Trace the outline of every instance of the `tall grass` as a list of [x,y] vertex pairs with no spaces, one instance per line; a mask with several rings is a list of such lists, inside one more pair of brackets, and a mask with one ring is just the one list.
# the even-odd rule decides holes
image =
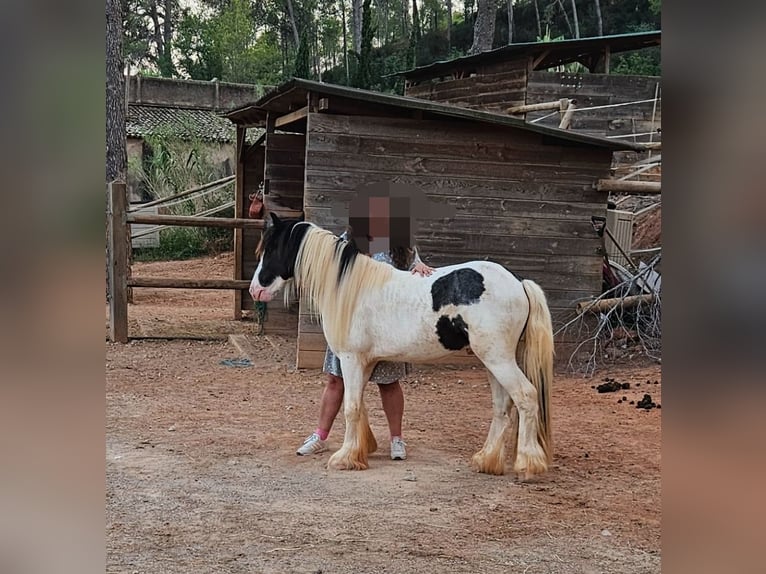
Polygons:
[[[185,190],[219,179],[228,175],[220,165],[216,165],[210,158],[209,145],[200,139],[180,139],[169,130],[161,131],[145,137],[144,156],[142,161],[134,157],[128,164],[129,173],[138,181],[141,188],[152,200],[164,198]],[[143,248],[134,250],[134,260],[181,260],[231,250],[233,245],[233,231],[229,229],[186,227],[170,227],[160,230],[160,246],[156,248]],[[175,215],[193,215],[231,201],[234,197],[234,182],[220,189],[202,196],[171,202],[167,205],[167,213]],[[231,207],[214,215],[218,217],[233,217],[235,210]]]

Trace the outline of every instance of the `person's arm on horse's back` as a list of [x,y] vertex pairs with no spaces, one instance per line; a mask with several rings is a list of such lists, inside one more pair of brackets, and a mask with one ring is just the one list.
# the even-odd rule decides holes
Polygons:
[[418,274],[422,276],[428,276],[433,273],[434,269],[425,264],[420,258],[416,245],[412,249],[414,256],[413,261],[410,267],[410,271],[414,274]]

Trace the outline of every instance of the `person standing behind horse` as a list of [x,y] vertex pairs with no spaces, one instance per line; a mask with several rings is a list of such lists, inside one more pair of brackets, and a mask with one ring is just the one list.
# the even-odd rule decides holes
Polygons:
[[[362,251],[366,253],[373,252],[372,259],[390,264],[399,270],[408,270],[421,276],[427,276],[433,274],[433,269],[422,262],[416,248],[402,245],[401,233],[391,232],[390,218],[386,203],[387,198],[370,198],[370,217],[368,222],[361,222],[361,233],[357,233],[354,242],[363,244]],[[383,409],[387,419],[390,435],[390,455],[392,460],[406,460],[406,446],[402,434],[402,421],[404,409],[404,394],[399,380],[409,372],[408,364],[380,361],[374,369],[370,380],[378,385]],[[340,361],[328,347],[326,352],[323,370],[329,376],[321,397],[318,426],[314,432],[308,436],[297,450],[296,455],[318,454],[327,450],[327,438],[343,402],[344,386]],[[349,239],[348,230],[341,235],[341,239]],[[355,218],[355,223],[360,223],[359,218]],[[376,247],[384,249],[377,252]]]

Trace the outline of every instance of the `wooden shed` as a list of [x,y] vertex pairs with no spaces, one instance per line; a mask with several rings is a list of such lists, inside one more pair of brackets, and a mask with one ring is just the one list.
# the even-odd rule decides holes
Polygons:
[[[226,114],[237,125],[237,217],[245,215],[248,195],[263,186],[266,208],[282,215],[300,216],[338,233],[347,225],[348,205],[355,192],[368,183],[388,182],[422,189],[430,202],[455,207],[455,218],[420,220],[415,239],[424,260],[435,267],[486,257],[521,275],[538,281],[547,292],[556,324],[573,315],[576,301],[600,294],[602,282],[602,244],[591,222],[592,216],[606,216],[607,194],[594,190],[597,180],[608,177],[613,151],[635,147],[629,144],[533,124],[505,115],[456,107],[414,98],[388,95],[294,78],[254,103]],[[265,330],[298,332],[297,367],[320,367],[326,346],[320,327],[301,312],[298,303],[287,310],[279,301],[270,304]],[[257,264],[254,253],[259,233],[246,230],[236,232],[236,279],[250,279]],[[266,127],[266,134],[252,145],[245,142],[247,128]],[[235,304],[237,312],[254,306],[247,292],[237,292]]]
[[[473,109],[503,112],[512,107],[549,102],[563,98],[576,99],[576,107],[592,110],[575,114],[571,128],[593,135],[616,136],[634,133],[648,134],[660,126],[661,107],[657,101],[661,79],[656,76],[610,75],[611,57],[616,54],[661,46],[661,31],[645,32],[547,42],[517,43],[482,53],[434,63],[398,73],[405,81],[405,95]],[[528,120],[558,126],[559,115],[543,111],[520,116]],[[658,136],[643,135],[632,139],[636,141],[658,141]],[[574,62],[583,65],[589,72],[568,70]],[[611,109],[603,107],[620,103]]]

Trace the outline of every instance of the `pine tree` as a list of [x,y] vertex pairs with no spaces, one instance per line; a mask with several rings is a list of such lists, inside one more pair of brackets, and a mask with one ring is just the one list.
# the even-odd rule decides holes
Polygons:
[[362,27],[362,39],[356,76],[354,84],[356,88],[370,89],[372,82],[372,41],[376,31],[372,24],[372,19],[371,0],[364,0],[363,6]]
[[300,38],[300,45],[296,57],[293,76],[299,78],[310,79],[310,60],[308,36],[306,27],[305,26]]

